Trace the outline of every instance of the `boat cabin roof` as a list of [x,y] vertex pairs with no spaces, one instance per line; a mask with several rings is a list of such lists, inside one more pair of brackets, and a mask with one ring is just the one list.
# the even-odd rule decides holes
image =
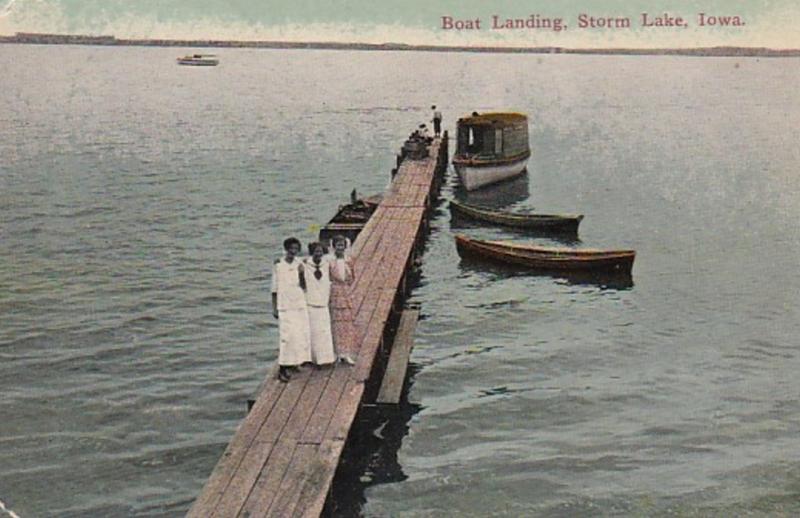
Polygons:
[[458,119],[458,124],[471,126],[492,125],[498,124],[503,125],[518,123],[523,123],[527,121],[527,117],[525,114],[514,112],[490,112],[469,116]]

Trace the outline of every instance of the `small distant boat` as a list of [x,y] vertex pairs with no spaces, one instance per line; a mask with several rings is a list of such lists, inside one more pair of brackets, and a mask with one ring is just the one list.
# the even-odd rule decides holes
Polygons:
[[517,214],[464,204],[451,200],[450,207],[453,214],[475,220],[514,228],[547,231],[563,233],[577,233],[578,227],[584,216],[569,214],[558,215],[546,214]]
[[453,164],[466,190],[470,191],[521,174],[526,168],[530,153],[528,134],[528,120],[526,115],[519,113],[495,112],[480,114],[475,113],[471,116],[460,118],[457,122],[457,146],[453,160]]
[[192,54],[177,58],[177,63],[180,65],[203,66],[215,66],[219,64],[219,60],[215,55],[209,54]]
[[610,250],[555,248],[532,246],[499,241],[484,241],[470,238],[463,235],[456,235],[455,239],[459,255],[477,257],[530,268],[535,270],[550,271],[568,271],[597,272],[621,274],[630,274],[635,257],[635,250]]

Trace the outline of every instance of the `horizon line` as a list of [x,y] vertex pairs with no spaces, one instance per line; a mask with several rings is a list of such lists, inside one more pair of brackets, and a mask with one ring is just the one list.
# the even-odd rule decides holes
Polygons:
[[0,43],[37,44],[72,44],[110,46],[204,47],[211,48],[311,49],[336,50],[391,51],[460,52],[491,53],[583,54],[681,55],[698,56],[735,57],[800,57],[800,48],[785,48],[781,49],[766,47],[726,45],[693,47],[589,47],[534,46],[447,45],[425,44],[411,44],[391,42],[379,43],[333,42],[306,42],[259,40],[176,39],[160,38],[119,38],[109,35],[104,36],[44,33],[26,33],[18,32],[12,36],[0,35]]

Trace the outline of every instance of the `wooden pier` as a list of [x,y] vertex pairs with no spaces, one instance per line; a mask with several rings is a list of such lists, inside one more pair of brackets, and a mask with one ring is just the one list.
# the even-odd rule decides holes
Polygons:
[[444,137],[433,139],[427,159],[404,159],[398,167],[389,190],[353,245],[356,278],[351,295],[359,353],[355,366],[339,364],[332,368],[304,369],[285,384],[276,381],[273,370],[263,382],[261,391],[247,416],[242,422],[189,512],[189,517],[259,517],[318,516],[322,513],[337,466],[360,405],[365,402],[365,388],[383,372],[380,360],[388,341],[387,336],[406,295],[407,274],[414,265],[421,241],[427,230],[429,211],[439,189],[448,158],[446,132]]

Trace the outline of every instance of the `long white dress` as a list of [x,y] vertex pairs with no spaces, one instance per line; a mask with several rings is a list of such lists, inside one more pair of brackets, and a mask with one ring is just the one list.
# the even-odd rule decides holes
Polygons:
[[272,293],[277,293],[277,306],[279,317],[279,365],[286,366],[295,366],[311,360],[309,319],[304,292],[300,285],[298,267],[301,263],[300,259],[296,258],[290,263],[283,258],[273,264],[271,287]]
[[307,258],[304,262],[305,266],[306,290],[306,298],[310,329],[310,338],[312,361],[317,364],[327,364],[335,361],[329,304],[331,287],[329,260],[324,256],[318,265],[314,263],[313,258]]

